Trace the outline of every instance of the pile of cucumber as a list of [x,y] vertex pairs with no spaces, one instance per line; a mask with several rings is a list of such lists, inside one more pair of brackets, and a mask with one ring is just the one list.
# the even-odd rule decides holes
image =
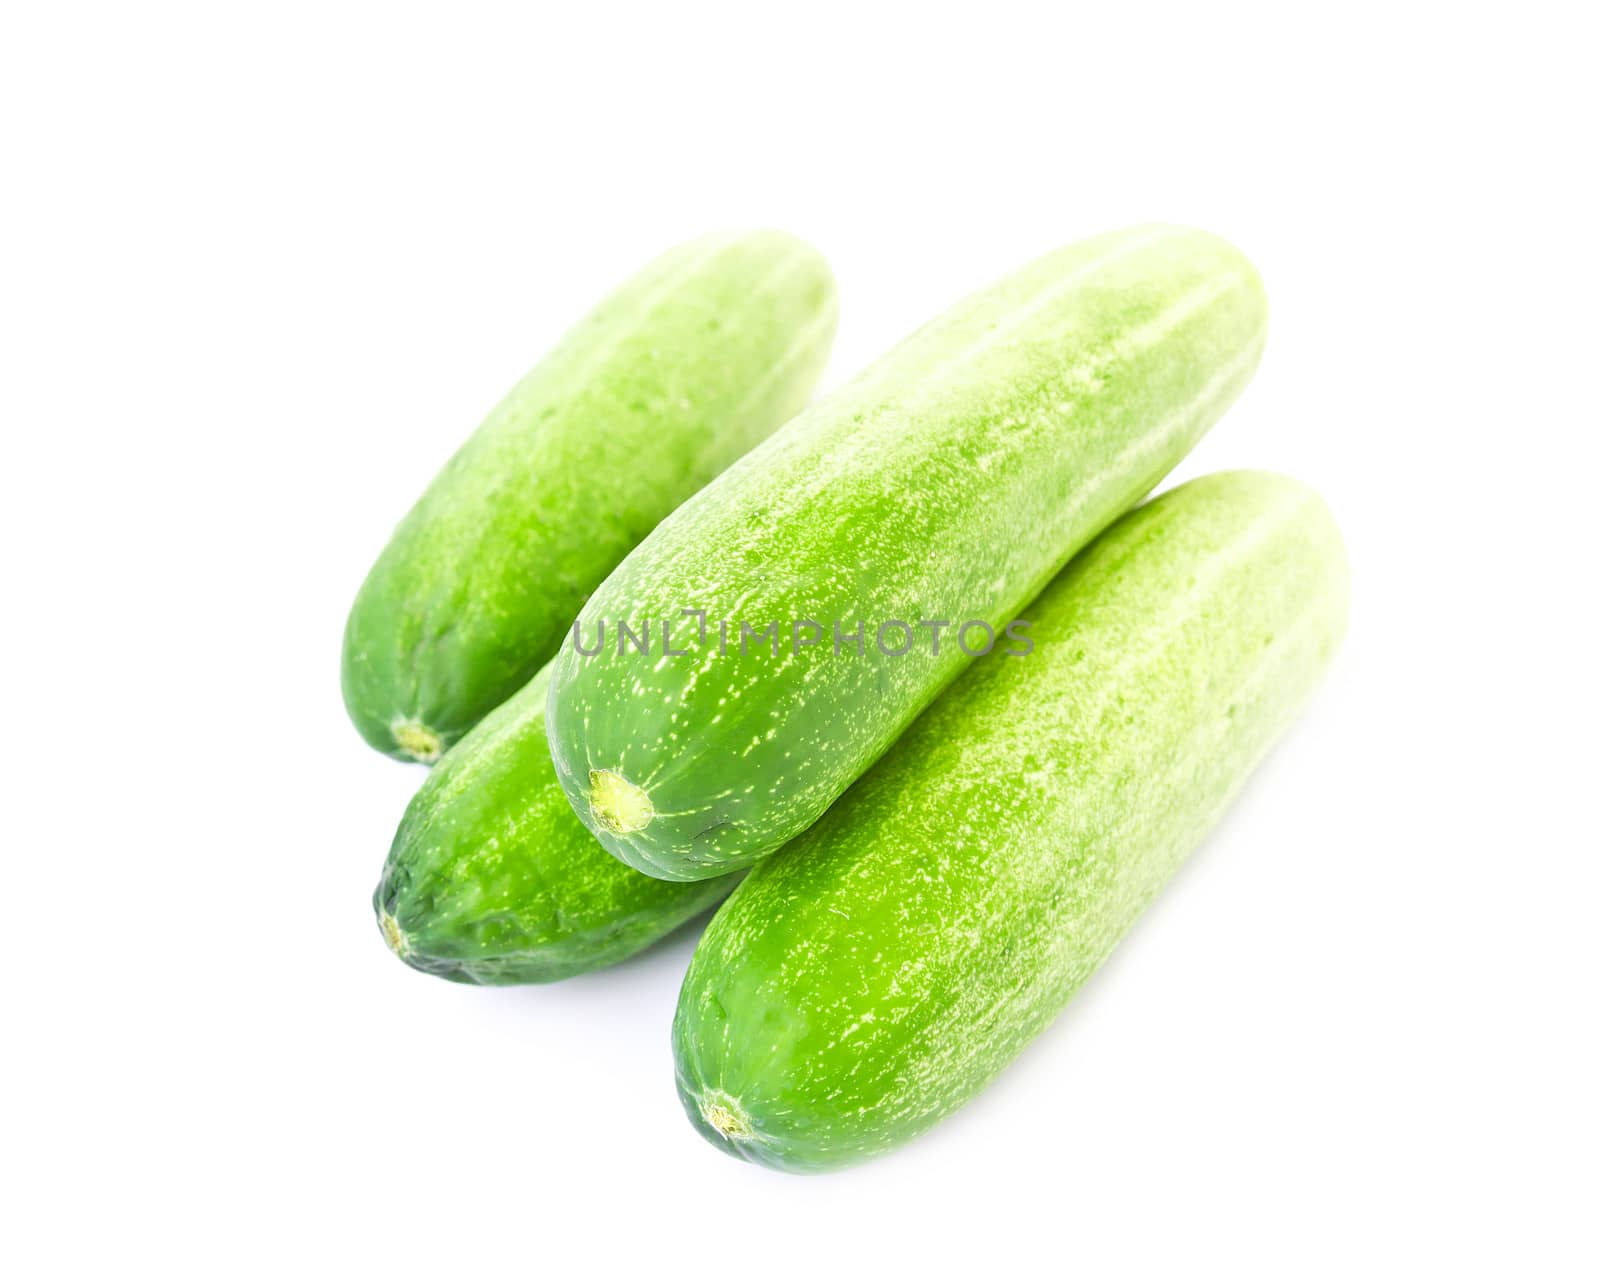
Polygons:
[[692,957],[671,1032],[679,1093],[693,1125],[717,1147],[780,1169],[847,1166],[902,1144],[969,1100],[1044,1029],[1218,818],[1322,676],[1346,628],[1349,580],[1340,533],[1317,494],[1285,476],[1247,471],[1205,476],[1140,505],[1242,391],[1263,352],[1267,309],[1257,272],[1229,243],[1195,229],[1146,227],[1105,235],[1049,254],[939,316],[836,392],[805,408],[829,351],[838,305],[828,265],[802,241],[774,232],[713,236],[671,250],[599,306],[493,411],[403,520],[359,592],[344,635],[343,693],[356,728],[378,751],[434,765],[397,831],[373,901],[383,938],[406,964],[447,979],[490,985],[552,981],[621,961],[723,899]]

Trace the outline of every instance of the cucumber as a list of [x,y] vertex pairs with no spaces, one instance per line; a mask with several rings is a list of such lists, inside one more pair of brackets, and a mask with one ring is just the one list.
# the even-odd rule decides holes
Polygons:
[[[558,657],[549,710],[551,751],[571,803],[609,851],[641,870],[664,878],[695,879],[746,867],[807,827],[987,645],[1015,655],[1025,643],[1004,628],[1074,552],[1159,482],[1242,390],[1261,355],[1267,308],[1256,271],[1232,246],[1202,231],[1156,227],[1115,233],[1047,255],[920,330],[838,393],[816,404],[669,517],[597,590]],[[654,634],[641,654],[639,630]]]
[[1256,471],[1199,478],[1129,514],[1079,557],[1031,608],[1033,654],[991,657],[957,681],[811,831],[756,868],[712,921],[690,961],[672,1033],[680,1096],[699,1131],[726,1151],[776,1167],[812,1171],[857,1162],[905,1142],[966,1102],[1045,1028],[1215,821],[1291,718],[1332,656],[1346,624],[1348,578],[1341,538],[1320,498],[1294,481]]
[[713,905],[735,886],[740,876],[724,876],[691,885],[648,878],[606,854],[573,815],[556,781],[543,737],[548,668],[482,722],[432,769],[403,817],[373,899],[379,927],[391,949],[413,968],[455,981],[492,985],[549,982],[622,961]]
[[785,233],[765,232],[708,236],[667,252],[594,309],[497,407],[443,469],[399,526],[359,590],[344,637],[342,683],[348,713],[368,744],[395,757],[430,763],[553,656],[572,618],[603,578],[669,511],[804,405],[824,364],[836,322],[836,292],[827,265],[812,248]]

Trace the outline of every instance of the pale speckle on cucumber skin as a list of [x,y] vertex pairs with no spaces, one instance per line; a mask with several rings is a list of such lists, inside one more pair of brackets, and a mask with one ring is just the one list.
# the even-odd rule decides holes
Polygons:
[[1202,477],[1128,516],[1070,566],[1029,610],[1037,651],[1027,658],[985,661],[955,683],[813,829],[758,867],[702,936],[681,992],[673,1039],[685,1101],[711,1087],[741,1101],[755,1136],[738,1154],[781,1168],[826,1168],[861,1160],[908,1140],[969,1100],[1050,1022],[1219,816],[1302,702],[1336,650],[1347,619],[1348,577],[1340,535],[1319,498],[1296,482],[1256,471]]
[[[582,618],[638,621],[696,607],[733,624],[814,619],[826,626],[893,619],[979,619],[1001,629],[1092,534],[1148,492],[1242,391],[1265,343],[1265,303],[1254,270],[1230,245],[1194,230],[1155,228],[1110,235],[1043,258],[929,324],[855,380],[793,421],[673,514],[597,589]],[[582,817],[581,791],[591,767],[614,768],[648,790],[661,813],[648,829],[622,840],[596,828],[601,844],[648,873],[685,880],[749,864],[813,821],[971,661],[959,653],[926,654],[924,641],[912,655],[854,657],[785,649],[778,656],[594,657],[561,654],[551,689],[552,741],[565,788]],[[782,687],[781,742],[757,741],[771,726],[776,687]],[[754,787],[753,793],[718,796],[733,784]]]

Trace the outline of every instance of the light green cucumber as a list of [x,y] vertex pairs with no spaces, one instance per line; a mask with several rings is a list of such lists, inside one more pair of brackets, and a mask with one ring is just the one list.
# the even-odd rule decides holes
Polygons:
[[412,967],[454,981],[493,985],[549,982],[620,962],[717,903],[739,881],[737,874],[691,884],[665,882],[641,874],[606,854],[572,813],[555,778],[543,737],[547,669],[488,717],[439,761],[407,808],[373,899],[379,927],[390,948]]
[[597,589],[558,658],[549,707],[551,749],[569,799],[608,850],[651,875],[688,880],[746,867],[807,827],[986,646],[1021,647],[1004,628],[1078,549],[1155,486],[1233,401],[1253,372],[1265,340],[1266,304],[1255,269],[1228,243],[1195,229],[1151,227],[1110,234],[1045,256],[924,327],[843,389],[815,405],[674,513]]
[[510,393],[452,458],[398,527],[360,589],[344,632],[342,686],[349,715],[370,745],[396,757],[430,763],[551,658],[575,615],[603,578],[667,513],[804,405],[823,366],[836,322],[836,295],[827,265],[808,245],[778,231],[708,236],[667,252],[593,310]]
[[1242,471],[1198,479],[1125,516],[1077,559],[1030,608],[1032,654],[990,658],[959,679],[811,830],[756,868],[713,920],[695,952],[681,992],[673,1033],[679,1093],[698,1130],[726,1151],[782,1169],[819,1170],[867,1159],[915,1136],[969,1100],[1044,1029],[1215,822],[1303,702],[1334,653],[1347,622],[1348,576],[1340,535],[1321,500],[1283,476]]

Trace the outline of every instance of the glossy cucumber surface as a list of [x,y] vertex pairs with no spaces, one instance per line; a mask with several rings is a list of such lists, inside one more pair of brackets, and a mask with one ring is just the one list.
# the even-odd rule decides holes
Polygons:
[[481,723],[438,763],[410,804],[397,833],[373,900],[379,927],[389,947],[411,967],[458,982],[499,985],[549,982],[612,964],[633,955],[716,903],[739,881],[736,874],[694,884],[670,883],[643,875],[606,854],[572,813],[557,783],[543,740],[546,670]]
[[1030,608],[1035,651],[1023,658],[992,657],[962,676],[811,830],[756,868],[714,919],[692,956],[672,1030],[680,1097],[699,1132],[727,1151],[780,1169],[819,1170],[857,1162],[906,1142],[969,1100],[1045,1028],[1220,816],[1303,702],[1338,647],[1347,620],[1348,574],[1341,538],[1323,502],[1303,485],[1277,475],[1242,471],[1197,479],[1127,515],[1070,565]]
[[[780,846],[816,819],[974,658],[989,631],[1011,651],[1004,629],[1073,554],[1156,485],[1233,401],[1251,376],[1265,343],[1266,303],[1257,273],[1236,249],[1213,235],[1184,228],[1150,227],[1109,234],[1043,257],[926,325],[841,390],[817,403],[670,516],[596,591],[557,660],[549,710],[551,747],[568,798],[608,850],[649,874],[687,880],[743,868]],[[653,637],[643,651],[622,637],[619,622]]]
[[359,591],[344,633],[342,684],[347,710],[367,743],[392,756],[430,763],[551,658],[578,610],[609,571],[673,508],[804,406],[821,371],[836,323],[836,291],[827,265],[810,246],[784,233],[771,232],[713,235],[670,250],[597,306],[511,391],[447,464],[399,525]]

